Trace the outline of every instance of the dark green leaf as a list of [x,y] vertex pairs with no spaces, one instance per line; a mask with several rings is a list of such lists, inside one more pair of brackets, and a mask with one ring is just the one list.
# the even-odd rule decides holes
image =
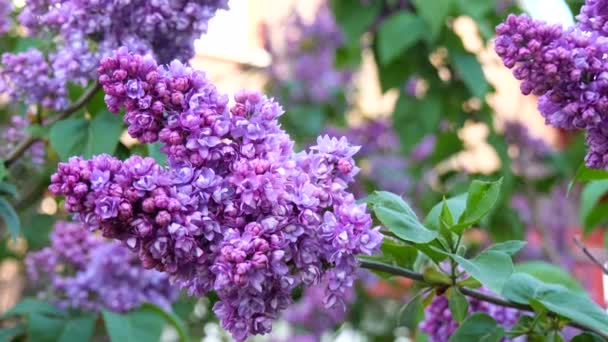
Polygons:
[[163,329],[164,321],[163,317],[157,313],[147,310],[137,310],[125,314],[121,314],[105,311],[102,313],[106,328],[111,342],[136,341],[158,341]]
[[24,325],[22,324],[17,324],[12,326],[1,329],[0,330],[0,341],[12,341],[16,340],[16,338],[21,336],[24,335],[26,330]]
[[35,313],[58,316],[60,317],[65,315],[64,311],[59,309],[47,302],[36,299],[30,298],[24,298],[18,303],[13,307],[1,315],[0,314],[0,319],[16,316],[24,316],[29,315]]
[[17,189],[15,185],[11,183],[5,182],[0,182],[0,194],[6,195],[10,195],[12,197],[16,197],[17,195]]
[[513,264],[510,256],[502,252],[490,251],[484,251],[471,260],[466,259],[457,255],[452,255],[455,261],[470,275],[478,280],[489,289],[497,293],[501,293],[504,284],[513,272]]
[[51,317],[36,313],[32,313],[28,319],[28,336],[31,340],[39,342],[58,342],[65,324],[65,320],[61,318]]
[[159,150],[162,145],[159,141],[155,143],[147,144],[148,154],[150,157],[154,158],[159,165],[166,165],[167,156]]
[[491,1],[483,0],[457,0],[459,7],[462,12],[467,14],[474,18],[478,19],[482,17],[487,13],[491,11],[494,11],[495,7],[495,3]]
[[572,342],[606,342],[606,339],[605,339],[598,335],[593,333],[587,332],[588,333],[583,333],[574,337],[571,341]]
[[453,318],[459,323],[462,323],[466,318],[468,313],[469,305],[467,298],[455,287],[451,287],[446,293],[448,300],[449,308]]
[[53,227],[55,220],[55,216],[40,214],[34,214],[26,217],[24,221],[22,235],[26,238],[28,245],[28,251],[33,251],[38,250],[49,245],[49,235]]
[[413,247],[392,239],[385,238],[381,246],[382,255],[390,258],[392,263],[398,266],[409,268],[411,268],[416,260],[418,253],[417,249]]
[[71,319],[67,320],[64,325],[57,341],[60,342],[73,342],[90,341],[94,333],[95,323],[98,315],[92,314],[85,314],[85,315]]
[[369,4],[364,4],[360,2],[354,2],[350,0],[332,0],[330,3],[336,20],[342,28],[346,37],[347,45],[358,43],[359,37],[366,31],[369,26],[379,14],[382,8],[382,4],[377,1],[370,2]]
[[519,252],[527,243],[526,241],[512,240],[511,240],[492,245],[485,250],[488,251],[496,251],[505,253],[512,256]]
[[580,205],[580,218],[584,225],[584,231],[587,233],[608,218],[608,211],[606,205],[598,205],[598,203],[603,196],[605,196],[608,191],[608,180],[598,180],[594,181],[591,181],[584,186],[581,194]]
[[164,318],[177,332],[181,342],[186,342],[190,340],[189,336],[184,323],[175,313],[166,310],[154,304],[148,303],[144,303],[139,310],[145,311],[147,310],[158,314]]
[[484,99],[490,88],[489,84],[486,79],[481,66],[475,55],[459,51],[450,51],[450,56],[454,69],[458,76],[465,84],[473,96],[482,99]]
[[445,24],[445,19],[449,12],[450,8],[450,4],[451,0],[435,0],[431,1],[423,0],[413,0],[412,2],[416,8],[418,14],[426,21],[430,28],[431,34],[433,39],[437,37],[441,31]]
[[380,64],[387,65],[396,58],[404,51],[422,38],[425,32],[425,25],[423,20],[410,13],[398,12],[382,22],[379,28],[378,35],[378,51],[380,60]]
[[98,114],[94,119],[90,121],[81,118],[77,118],[62,120],[52,126],[49,136],[50,143],[63,161],[72,156],[81,156],[89,158],[94,155],[105,153],[112,154],[115,150],[123,130],[121,117],[105,111]]
[[19,218],[13,207],[4,197],[0,197],[0,216],[4,222],[9,231],[12,238],[15,239],[19,236],[21,230]]
[[473,341],[494,342],[499,342],[504,335],[504,328],[497,324],[495,320],[486,314],[481,313],[477,313],[472,315],[460,325],[460,326],[449,339],[449,342],[469,342]]

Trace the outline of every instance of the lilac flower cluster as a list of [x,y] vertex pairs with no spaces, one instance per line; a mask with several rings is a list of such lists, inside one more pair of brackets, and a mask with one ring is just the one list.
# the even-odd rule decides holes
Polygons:
[[[289,93],[289,101],[297,103],[327,103],[335,93],[349,83],[353,75],[352,70],[337,68],[335,64],[336,51],[343,46],[344,40],[342,33],[327,5],[323,4],[318,9],[313,22],[307,23],[299,14],[294,14],[287,24],[285,40],[285,51],[279,51],[270,41],[270,37],[266,37],[266,48],[274,59],[269,71],[272,78],[272,86],[280,89],[287,88]],[[273,90],[278,94],[281,90]]]
[[51,193],[65,196],[66,209],[90,227],[100,228],[104,236],[122,241],[139,255],[145,267],[159,270],[169,274],[173,282],[195,296],[215,291],[221,300],[213,307],[223,326],[239,341],[250,335],[270,332],[272,320],[292,302],[292,290],[300,285],[325,284],[325,304],[329,307],[341,305],[352,284],[357,266],[356,254],[370,254],[377,250],[382,238],[378,228],[372,228],[372,221],[364,205],[358,205],[348,188],[358,170],[352,157],[359,149],[348,144],[346,139],[319,137],[316,145],[307,152],[294,153],[292,140],[280,127],[277,119],[284,112],[276,102],[255,92],[241,91],[234,96],[235,103],[229,106],[227,97],[218,93],[202,72],[193,70],[176,61],[167,66],[157,66],[153,58],[131,54],[123,47],[113,56],[103,59],[99,71],[108,107],[112,112],[126,108],[125,122],[131,135],[145,142],[161,141],[169,163],[168,168],[157,165],[153,159],[133,156],[123,162],[105,154],[87,160],[77,157],[59,165],[58,172],[51,177]]
[[27,271],[31,280],[49,285],[39,295],[50,300],[61,308],[80,309],[86,311],[99,311],[105,309],[118,312],[123,312],[137,307],[147,301],[168,309],[177,296],[177,291],[171,287],[167,275],[153,270],[144,269],[134,253],[119,243],[105,240],[99,236],[91,234],[82,224],[58,221],[51,235],[51,246],[29,254],[26,260]]
[[552,152],[552,149],[542,138],[533,136],[525,125],[517,121],[506,121],[504,127],[504,136],[506,141],[510,146],[515,148],[515,154],[512,161],[515,171],[529,178],[537,178],[546,176],[549,171],[542,163]]
[[522,93],[541,96],[539,100],[539,109],[549,125],[568,130],[583,129],[587,132],[587,142],[589,149],[585,159],[588,166],[594,168],[608,168],[608,126],[606,118],[608,114],[608,60],[606,56],[608,49],[608,40],[606,40],[606,0],[587,0],[578,17],[578,23],[574,28],[564,29],[558,25],[550,25],[540,21],[535,21],[524,15],[520,16],[510,15],[505,22],[497,27],[496,51],[508,68],[512,68],[514,76],[522,82],[521,87]]
[[[27,135],[26,130],[28,123],[27,119],[21,116],[16,115],[11,117],[9,122],[5,126],[0,129],[0,158],[6,157]],[[44,142],[39,141],[34,143],[27,149],[22,157],[25,161],[30,162],[34,165],[41,165],[45,163],[46,153]]]
[[29,29],[30,33],[42,39],[54,36],[57,48],[46,56],[36,49],[16,54],[8,53],[3,54],[3,66],[0,70],[0,89],[9,92],[13,97],[24,99],[28,104],[39,103],[54,109],[63,109],[67,102],[67,82],[83,85],[95,77],[95,70],[101,58],[110,54],[121,45],[143,54],[151,53],[164,63],[175,57],[183,61],[189,60],[194,54],[193,41],[207,31],[208,22],[215,14],[218,9],[228,9],[227,0],[203,0],[107,1],[53,0],[29,0],[18,17],[20,23]]
[[[334,127],[326,129],[327,134],[336,136],[343,135],[352,143],[362,147],[358,154],[358,159],[363,167],[360,177],[375,184],[377,188],[401,194],[410,189],[412,181],[408,175],[408,161],[400,154],[399,147],[399,139],[393,130],[389,121],[381,119],[367,121],[361,125],[352,127],[345,129]],[[422,146],[417,154],[423,158],[428,146]]]
[[5,33],[11,29],[12,23],[11,14],[13,9],[13,5],[11,0],[0,0],[0,33]]
[[[448,299],[443,295],[437,295],[425,309],[425,319],[419,323],[419,329],[427,334],[429,342],[447,342],[458,327],[458,322],[452,316],[448,303]],[[484,313],[492,317],[501,325],[508,329],[514,326],[521,314],[518,310],[497,305],[469,297],[469,314],[478,313]],[[487,293],[492,292],[482,287],[479,291]],[[509,339],[512,341],[522,339]],[[503,338],[503,342],[508,340]]]

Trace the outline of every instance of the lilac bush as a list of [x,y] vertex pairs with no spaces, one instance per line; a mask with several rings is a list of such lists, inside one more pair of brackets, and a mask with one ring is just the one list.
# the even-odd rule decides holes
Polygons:
[[53,194],[66,196],[65,208],[89,227],[100,229],[104,236],[122,241],[138,254],[144,266],[167,273],[173,282],[193,295],[202,295],[214,289],[220,299],[213,309],[236,340],[244,340],[248,335],[269,333],[274,318],[292,302],[291,292],[299,285],[325,284],[325,303],[328,307],[341,306],[352,284],[357,266],[356,254],[373,254],[382,240],[378,227],[374,229],[365,205],[358,205],[347,187],[358,171],[352,156],[360,149],[350,145],[345,138],[319,137],[316,145],[305,152],[294,153],[292,140],[278,125],[277,119],[283,112],[278,103],[255,92],[241,91],[234,96],[235,103],[229,107],[227,96],[219,94],[201,71],[195,71],[177,61],[165,66],[158,66],[152,57],[132,54],[122,47],[115,55],[102,60],[99,72],[109,110],[116,111],[126,108],[125,118],[130,134],[144,142],[161,141],[168,158],[168,167],[160,166],[153,159],[133,156],[123,162],[108,155],[99,155],[90,160],[74,157],[59,166],[49,188]]
[[177,290],[170,285],[167,275],[154,270],[146,270],[131,251],[117,242],[112,242],[90,233],[83,224],[58,221],[51,235],[51,245],[39,251],[30,253],[26,261],[27,272],[31,280],[46,285],[38,295],[65,309],[78,309],[89,312],[94,311],[109,310],[117,312],[123,312],[136,308],[146,301],[168,309],[177,296]]

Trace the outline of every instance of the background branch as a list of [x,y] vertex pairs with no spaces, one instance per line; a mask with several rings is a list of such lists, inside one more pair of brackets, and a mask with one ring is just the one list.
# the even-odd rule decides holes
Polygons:
[[[62,111],[58,112],[58,115],[52,118],[45,126],[49,126],[55,124],[55,123],[68,117],[82,108],[101,88],[101,86],[97,81],[94,86],[90,88],[75,102],[69,107]],[[22,141],[9,153],[4,161],[5,165],[7,168],[14,164],[27,150],[33,144],[41,138],[30,135]]]

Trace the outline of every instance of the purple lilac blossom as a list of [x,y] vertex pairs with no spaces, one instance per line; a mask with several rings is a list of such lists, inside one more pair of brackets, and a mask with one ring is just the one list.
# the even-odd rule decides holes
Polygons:
[[606,37],[606,5],[604,0],[587,0],[582,9],[576,27],[565,29],[558,25],[550,25],[541,21],[536,21],[524,15],[520,16],[510,15],[496,30],[498,35],[495,45],[495,50],[507,67],[513,69],[514,76],[521,81],[521,90],[524,95],[533,94],[539,96],[539,110],[549,124],[555,127],[570,130],[580,129],[587,132],[588,153],[585,159],[587,166],[594,168],[608,168],[608,121],[606,117],[608,113],[608,60],[608,41]]
[[370,181],[374,183],[378,189],[389,191],[401,194],[410,189],[412,181],[407,173],[408,163],[406,159],[399,153],[399,139],[393,130],[389,121],[381,119],[367,121],[359,126],[345,128],[330,127],[326,129],[325,133],[330,135],[337,136],[343,135],[352,143],[361,147],[357,155],[358,159],[362,165],[366,165],[362,170],[359,177]]
[[144,142],[162,141],[162,151],[168,155],[168,167],[159,166],[153,159],[133,156],[123,162],[105,154],[87,160],[74,156],[66,163],[60,163],[49,188],[53,194],[65,196],[65,208],[90,227],[100,229],[104,236],[120,240],[138,254],[144,266],[167,273],[173,282],[193,295],[202,295],[214,290],[220,299],[213,308],[224,328],[230,331],[235,339],[241,341],[252,335],[270,332],[273,320],[292,302],[292,290],[301,285],[326,284],[324,301],[327,307],[342,307],[354,279],[357,268],[357,254],[373,254],[383,240],[378,228],[374,228],[365,205],[358,205],[347,187],[358,171],[353,158],[359,147],[351,146],[345,138],[318,137],[317,145],[304,152],[294,153],[291,137],[279,127],[278,117],[284,113],[279,104],[257,92],[241,91],[234,96],[235,103],[228,105],[228,97],[220,94],[201,71],[195,71],[177,61],[160,67],[152,57],[132,54],[122,47],[115,55],[103,59],[99,68],[99,80],[106,94],[106,103],[111,111],[126,110],[125,119],[130,134]]
[[[437,295],[425,309],[424,313],[425,318],[418,326],[420,330],[428,334],[429,342],[447,342],[459,326],[457,321],[453,318],[448,305],[448,299],[443,295]],[[506,329],[513,327],[521,315],[518,310],[497,305],[469,297],[469,314],[478,313],[484,313],[490,316]],[[479,291],[490,294],[492,292],[482,287]],[[503,338],[502,341],[513,341],[522,339],[507,339]]]
[[84,86],[90,80],[95,78],[95,72],[101,58],[108,55],[121,46],[127,46],[132,50],[144,54],[150,53],[164,63],[176,58],[186,63],[194,54],[193,42],[207,31],[208,22],[219,9],[228,9],[227,0],[199,0],[111,1],[107,0],[95,1],[67,0],[29,0],[18,17],[20,23],[28,29],[30,34],[46,39],[50,34],[56,36],[57,48],[46,56],[41,51],[34,49],[17,54],[7,53],[3,54],[3,66],[0,70],[0,91],[8,92],[12,97],[24,100],[28,104],[42,103],[43,106],[58,110],[67,107],[67,86],[69,82]]
[[[0,158],[6,158],[20,142],[28,136],[26,130],[28,123],[27,119],[21,116],[16,115],[11,117],[9,122],[4,127],[0,128]],[[30,162],[34,165],[39,166],[45,163],[46,154],[44,142],[39,141],[32,144],[25,152],[21,159]]]
[[549,171],[543,162],[552,152],[552,149],[542,138],[533,136],[528,129],[523,123],[516,121],[506,121],[504,127],[504,136],[507,143],[516,149],[516,154],[512,161],[512,166],[516,172],[523,175],[527,178],[539,178],[546,177]]
[[12,23],[11,14],[13,9],[13,5],[11,0],[0,0],[0,34],[5,33],[11,29]]
[[[352,70],[339,68],[335,66],[336,51],[343,46],[344,38],[340,29],[336,22],[330,9],[324,4],[318,8],[313,22],[307,23],[300,15],[296,14],[291,17],[286,29],[285,46],[286,52],[277,51],[270,41],[269,37],[266,37],[266,48],[273,58],[273,62],[270,71],[272,86],[289,89],[289,101],[295,103],[324,103],[330,100],[334,93],[350,83],[352,76]],[[276,93],[281,93],[277,88]]]
[[134,253],[119,243],[106,240],[97,235],[91,234],[83,224],[58,221],[51,235],[51,246],[29,254],[26,260],[27,271],[31,280],[47,286],[38,295],[49,300],[59,307],[66,309],[78,309],[95,312],[105,310],[124,312],[140,306],[143,302],[150,302],[168,309],[177,296],[177,292],[170,284],[167,275],[157,271],[144,269]]
[[[284,311],[283,318],[290,324],[306,331],[311,335],[316,337],[316,341],[320,340],[323,333],[334,330],[334,328],[345,320],[347,312],[338,307],[326,308],[324,301],[326,284],[320,284],[318,285],[309,287],[304,290],[302,296],[298,302],[292,305]],[[351,289],[345,298],[349,302],[354,299],[354,291]]]

